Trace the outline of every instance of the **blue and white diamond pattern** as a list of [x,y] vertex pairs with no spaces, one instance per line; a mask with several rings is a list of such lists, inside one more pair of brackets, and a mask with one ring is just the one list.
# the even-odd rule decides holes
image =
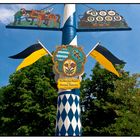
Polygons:
[[[81,112],[79,103],[80,97],[79,99],[80,90],[78,89],[74,89],[69,92],[69,93],[66,91],[60,90],[58,98],[57,111],[56,130],[56,135],[59,136],[80,136],[81,134],[81,127],[80,114]],[[63,29],[62,36],[62,44],[65,45],[69,44],[72,45],[77,45],[77,36],[75,28],[76,28],[76,19],[75,15],[76,10],[75,8],[75,4],[65,4],[64,9]],[[66,52],[64,57],[63,58],[67,56]],[[61,54],[63,53],[61,52],[60,52]],[[69,27],[71,28],[66,28]],[[60,59],[61,61],[61,58]],[[60,76],[61,78],[61,75]]]
[[79,102],[80,99],[78,95],[70,94],[61,94],[63,95],[59,95],[58,98],[57,114],[56,127],[56,135],[67,136],[77,136],[81,135],[81,127],[80,114],[81,112]]

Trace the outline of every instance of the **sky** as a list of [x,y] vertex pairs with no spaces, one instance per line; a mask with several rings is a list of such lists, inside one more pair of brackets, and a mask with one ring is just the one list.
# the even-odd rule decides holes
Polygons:
[[[97,10],[113,10],[117,11],[121,15],[122,15],[128,24],[132,29],[131,31],[117,31],[95,32],[83,32],[77,33],[78,39],[78,46],[82,46],[85,53],[86,54],[93,48],[96,43],[101,42],[101,44],[109,50],[116,56],[120,59],[125,61],[126,63],[124,70],[129,71],[131,74],[136,73],[140,73],[140,15],[140,4],[83,4],[76,4],[77,23],[79,19],[77,15],[81,15],[91,7]],[[18,11],[21,7],[29,10],[32,9],[42,9],[45,7],[49,6],[49,4],[0,4],[0,62],[0,87],[7,85],[9,80],[9,76],[15,72],[16,68],[21,62],[23,60],[14,60],[7,57],[18,53],[22,51],[26,48],[40,40],[49,51],[51,52],[55,50],[57,46],[61,45],[62,36],[62,32],[52,31],[40,30],[10,29],[5,28],[6,25],[13,21],[13,17],[14,13]],[[85,71],[88,77],[91,73],[91,70],[94,66],[97,61],[89,56],[85,65]],[[61,23],[63,19],[63,12],[64,4],[54,4],[53,7],[53,12],[61,15]]]

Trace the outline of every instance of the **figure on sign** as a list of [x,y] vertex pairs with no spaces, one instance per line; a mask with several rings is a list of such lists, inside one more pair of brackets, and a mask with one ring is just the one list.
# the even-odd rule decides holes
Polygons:
[[20,24],[21,24],[21,20],[24,19],[26,19],[27,23],[29,21],[28,18],[26,10],[23,8],[20,9],[20,10],[16,12],[14,16],[14,20],[13,25]]

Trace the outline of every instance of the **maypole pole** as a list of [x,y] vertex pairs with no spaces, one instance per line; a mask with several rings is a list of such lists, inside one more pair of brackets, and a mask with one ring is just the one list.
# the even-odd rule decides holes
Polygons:
[[[56,135],[59,136],[80,136],[81,134],[81,126],[80,113],[81,111],[79,101],[80,103],[80,91],[79,89],[65,90],[59,89],[58,96],[57,114],[56,125]],[[62,45],[77,45],[77,41],[76,26],[76,13],[75,4],[65,4],[64,7],[64,15],[62,33]],[[62,78],[62,76],[60,75],[58,76]]]

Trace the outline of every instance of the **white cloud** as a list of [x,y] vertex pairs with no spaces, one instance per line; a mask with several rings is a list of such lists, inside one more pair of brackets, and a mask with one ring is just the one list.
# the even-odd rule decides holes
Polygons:
[[0,16],[0,22],[4,24],[7,24],[11,22],[12,20],[13,22],[13,16],[14,18],[13,14],[14,16],[15,11],[10,9],[1,8],[0,11],[0,13],[2,13]]
[[36,7],[38,5],[32,4],[5,4],[7,5],[2,4],[1,6],[0,4],[0,14],[1,12],[0,17],[0,23],[7,24],[11,22],[13,22],[14,18],[14,14],[20,9],[23,8],[28,9],[32,9]]

